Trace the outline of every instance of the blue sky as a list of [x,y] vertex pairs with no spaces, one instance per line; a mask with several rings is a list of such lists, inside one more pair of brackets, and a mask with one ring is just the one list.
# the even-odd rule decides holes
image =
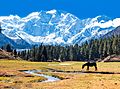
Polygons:
[[94,17],[98,15],[106,15],[113,18],[116,17],[120,17],[120,0],[1,0],[0,3],[0,16],[7,16],[11,14],[16,15],[16,14],[20,16],[20,17],[24,17],[31,13],[32,12],[34,12],[44,10],[49,10],[54,9],[59,10],[63,10],[73,14],[79,18],[83,18]]

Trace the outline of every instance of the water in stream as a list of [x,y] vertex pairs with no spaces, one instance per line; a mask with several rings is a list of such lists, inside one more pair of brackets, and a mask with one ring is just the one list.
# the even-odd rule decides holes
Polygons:
[[41,82],[52,82],[60,80],[60,79],[55,77],[43,74],[39,74],[36,72],[41,72],[41,70],[27,70],[23,72],[37,76],[41,76],[47,78],[47,80]]

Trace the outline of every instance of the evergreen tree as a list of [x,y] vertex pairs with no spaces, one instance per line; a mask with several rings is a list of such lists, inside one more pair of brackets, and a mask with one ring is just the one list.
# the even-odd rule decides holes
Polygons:
[[4,48],[2,45],[1,49],[3,50]]
[[99,50],[99,54],[100,60],[103,56],[103,44],[104,43],[100,42]]
[[10,44],[7,44],[6,47],[5,47],[7,52],[12,52],[12,49]]
[[106,57],[107,57],[107,41],[105,39],[103,46],[103,56]]
[[32,61],[36,61],[36,50],[35,46],[33,46],[32,51]]
[[43,45],[42,47],[42,44],[41,44],[36,51],[36,57],[37,61],[41,61],[42,49]]
[[15,48],[13,52],[15,57],[17,57],[17,52]]
[[113,53],[116,54],[117,52],[117,39],[114,35],[113,37],[113,41],[112,45]]
[[73,46],[70,46],[69,51],[69,60],[72,61],[73,61],[74,57],[73,56]]
[[19,54],[22,56],[19,56],[25,60],[26,60],[26,50],[23,51]]
[[42,58],[41,56],[42,60],[42,61],[46,62],[48,59],[46,47],[44,45],[44,48],[42,52]]

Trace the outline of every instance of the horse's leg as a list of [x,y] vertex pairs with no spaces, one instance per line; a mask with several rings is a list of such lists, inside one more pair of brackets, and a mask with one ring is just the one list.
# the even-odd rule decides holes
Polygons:
[[89,70],[89,65],[87,65],[87,70]]
[[95,66],[95,71],[97,71],[97,66]]
[[97,70],[97,64],[96,63],[94,64],[95,70],[96,72]]

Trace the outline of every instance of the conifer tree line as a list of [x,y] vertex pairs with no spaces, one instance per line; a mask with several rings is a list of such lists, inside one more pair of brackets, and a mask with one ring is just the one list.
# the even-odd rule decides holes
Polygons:
[[113,54],[120,55],[120,36],[112,36],[112,37],[101,39],[97,40],[97,39],[89,41],[90,42],[86,42],[80,46],[77,44],[73,46],[72,45],[70,46],[59,46],[43,45],[42,44],[38,47],[39,46],[33,46],[33,48],[29,50],[21,51],[23,52],[19,52],[16,54],[25,60],[36,61],[44,61],[42,62],[51,61],[82,61],[93,60],[102,59],[108,56]]
[[3,46],[2,45],[1,49],[6,50],[8,52],[12,52],[13,50],[12,46],[9,44],[7,44]]

